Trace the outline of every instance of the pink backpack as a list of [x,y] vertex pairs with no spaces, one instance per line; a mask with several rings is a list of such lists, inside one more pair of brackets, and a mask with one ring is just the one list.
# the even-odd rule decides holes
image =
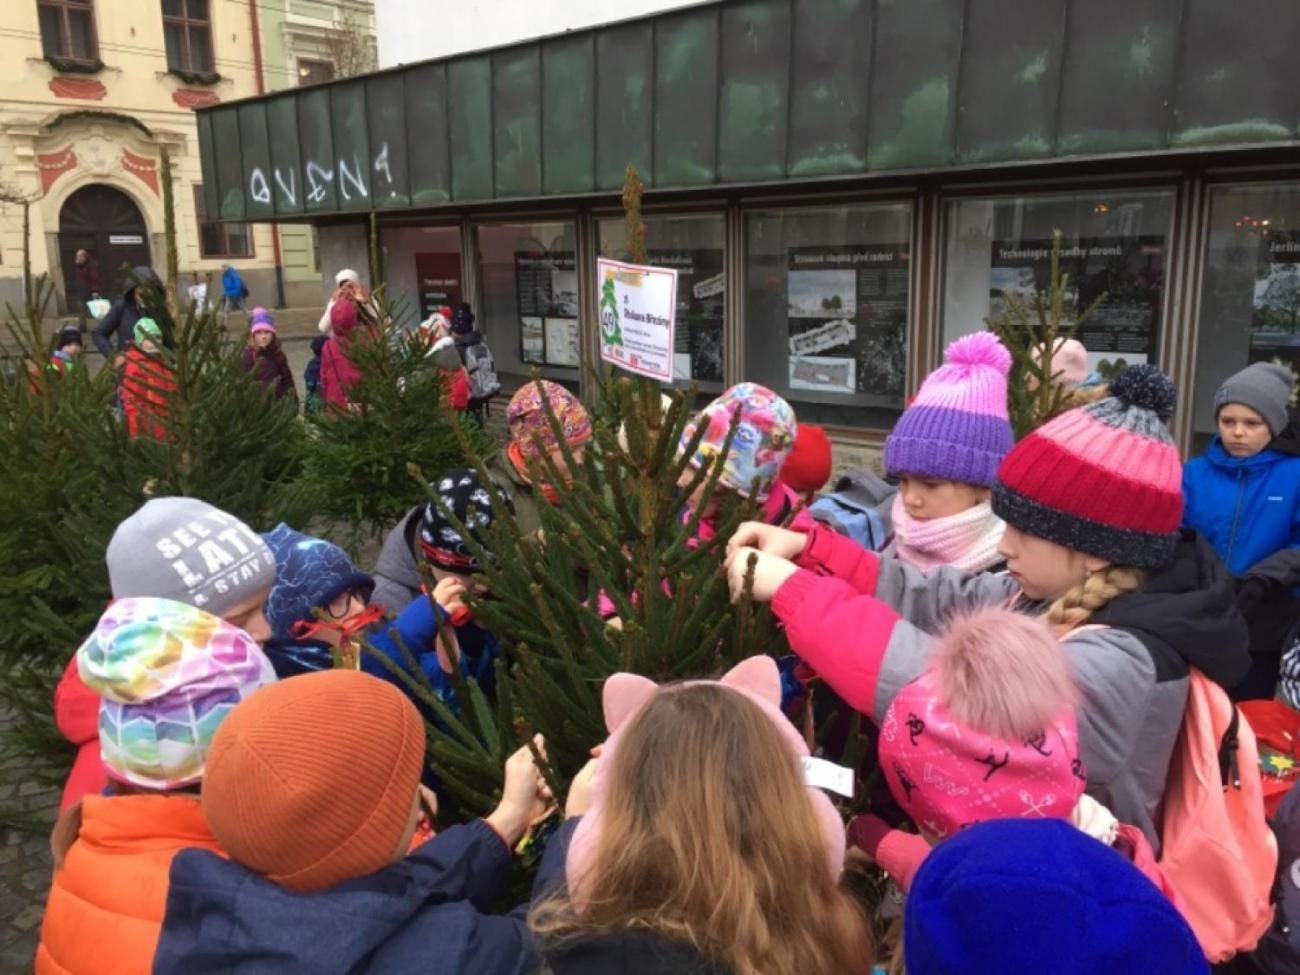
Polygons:
[[1182,897],[1184,913],[1210,962],[1219,962],[1254,948],[1274,918],[1270,898],[1278,857],[1276,840],[1266,821],[1255,734],[1223,689],[1193,667],[1183,723],[1169,769],[1162,811],[1163,850],[1158,864]]

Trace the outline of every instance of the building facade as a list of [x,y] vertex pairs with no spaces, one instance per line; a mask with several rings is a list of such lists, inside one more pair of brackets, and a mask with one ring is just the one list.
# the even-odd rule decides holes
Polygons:
[[[311,223],[319,229],[323,271],[366,266],[369,216],[376,214],[386,282],[412,319],[449,300],[470,300],[504,374],[519,383],[533,370],[576,387],[597,349],[595,257],[625,251],[618,195],[629,163],[643,178],[651,261],[678,268],[677,376],[710,393],[743,378],[766,383],[790,399],[801,417],[830,427],[841,463],[867,462],[947,342],[1004,310],[1007,292],[1029,294],[1046,282],[1053,231],[1061,230],[1073,308],[1103,299],[1080,334],[1100,372],[1150,360],[1170,372],[1183,392],[1173,429],[1186,450],[1212,433],[1214,387],[1250,360],[1300,358],[1300,92],[1286,80],[1300,32],[1300,6],[1249,0],[980,0],[720,0],[672,7],[638,19],[587,26],[556,14],[551,36],[538,38],[538,17],[502,30],[510,46],[462,51],[351,81],[199,112],[209,208],[224,219]],[[379,48],[391,62],[413,49],[386,36],[395,25],[381,0]],[[409,36],[439,33],[412,10],[401,28]],[[498,4],[464,4],[491,17]]]
[[[307,227],[299,231],[288,260],[280,260],[275,227],[217,220],[205,211],[195,110],[297,83],[299,50],[321,62],[330,45],[310,42],[343,24],[346,7],[364,32],[372,32],[372,4],[341,0],[331,3],[259,0],[8,0],[0,33],[0,186],[10,202],[0,203],[0,301],[22,302],[22,216],[18,198],[30,200],[32,273],[48,275],[54,285],[59,313],[66,311],[66,283],[77,249],[88,250],[106,296],[121,290],[124,266],[150,264],[164,274],[161,148],[170,150],[182,290],[229,263],[240,270],[256,303],[280,304],[283,286],[298,282],[303,301],[319,302],[321,289]],[[270,35],[259,17],[275,20]]]

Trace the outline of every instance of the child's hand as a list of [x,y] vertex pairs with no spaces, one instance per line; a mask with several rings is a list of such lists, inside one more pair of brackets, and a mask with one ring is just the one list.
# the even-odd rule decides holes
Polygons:
[[565,812],[566,818],[572,818],[583,815],[589,810],[593,799],[594,781],[595,774],[599,764],[599,759],[598,755],[588,761],[584,767],[577,773],[571,782],[567,797]]
[[461,602],[466,590],[466,586],[460,579],[453,577],[447,577],[437,583],[432,594],[436,603],[449,613]]
[[740,548],[749,548],[787,560],[793,560],[803,553],[807,540],[807,535],[759,522],[743,522],[729,541],[727,547],[727,554],[729,558]]
[[798,567],[785,559],[747,547],[741,547],[730,554],[726,563],[727,576],[733,602],[738,601],[744,591],[745,579],[749,569],[750,556],[756,556],[751,597],[753,601],[763,603],[770,602],[786,580],[798,571]]
[[[530,825],[544,814],[553,798],[528,747],[524,745],[507,760],[505,767],[505,780],[501,800],[497,807],[486,819],[512,850],[522,838]],[[545,743],[541,735],[534,737],[534,744],[545,757]]]

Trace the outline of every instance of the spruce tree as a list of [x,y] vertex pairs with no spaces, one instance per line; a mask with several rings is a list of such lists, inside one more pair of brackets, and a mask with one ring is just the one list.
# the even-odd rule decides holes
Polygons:
[[1068,306],[1070,275],[1061,270],[1062,231],[1053,230],[1049,277],[1046,290],[1036,289],[1031,301],[1012,291],[1004,291],[1005,309],[999,316],[984,320],[1012,354],[1012,365],[1008,378],[1008,409],[1015,437],[1019,439],[1070,406],[1068,392],[1052,368],[1052,358],[1058,344],[1074,337],[1084,323],[1108,297],[1103,293],[1075,315]]

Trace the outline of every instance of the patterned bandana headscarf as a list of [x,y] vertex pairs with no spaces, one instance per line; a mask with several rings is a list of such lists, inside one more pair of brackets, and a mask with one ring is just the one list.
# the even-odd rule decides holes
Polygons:
[[246,632],[204,611],[182,603],[156,598],[127,598],[112,604],[76,655],[81,679],[101,697],[99,731],[103,764],[111,777],[146,789],[172,790],[201,781],[209,746],[220,723],[242,699],[276,679],[270,661]]

